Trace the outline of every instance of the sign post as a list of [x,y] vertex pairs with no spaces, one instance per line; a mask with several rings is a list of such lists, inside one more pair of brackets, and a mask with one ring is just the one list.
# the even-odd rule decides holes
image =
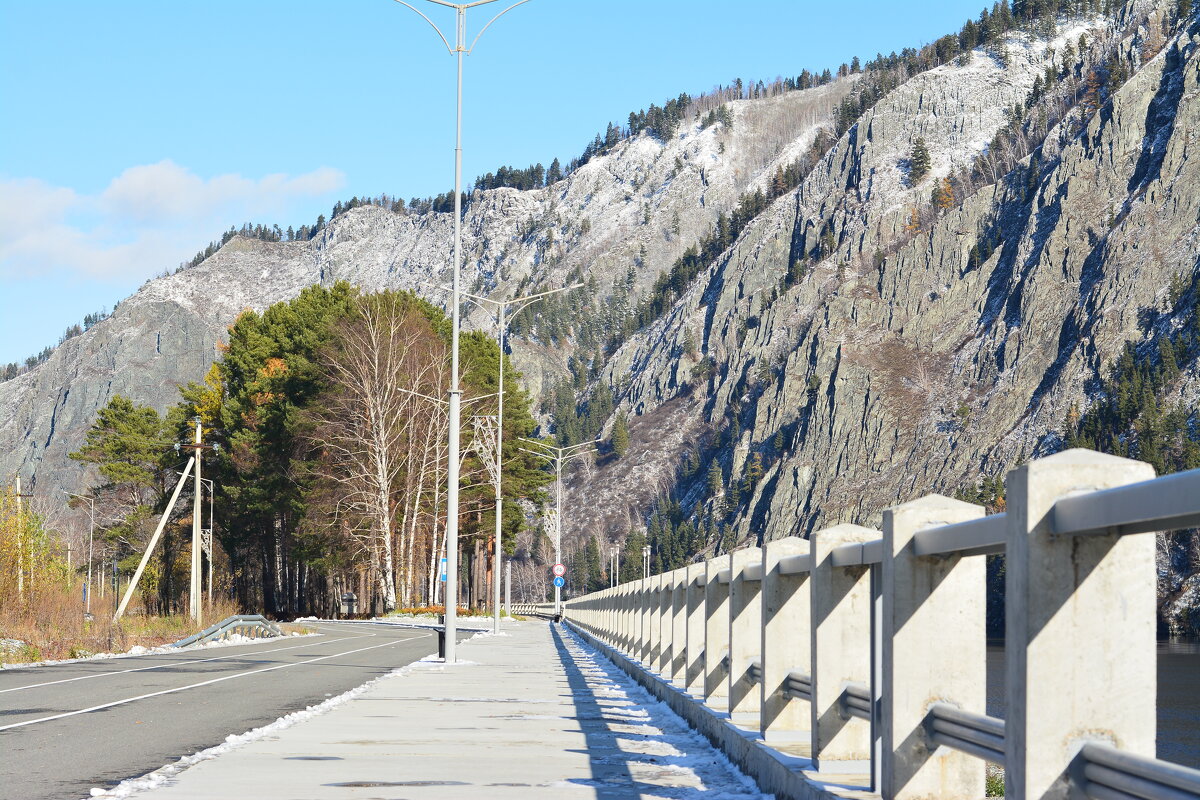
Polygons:
[[555,612],[556,616],[561,614],[561,600],[560,591],[565,585],[566,566],[561,563],[555,563],[552,568],[552,572],[555,577],[553,579],[553,585],[555,588]]

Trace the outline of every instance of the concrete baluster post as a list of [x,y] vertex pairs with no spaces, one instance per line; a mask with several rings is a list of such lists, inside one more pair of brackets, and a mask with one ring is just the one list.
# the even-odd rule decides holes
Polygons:
[[871,674],[871,596],[869,567],[834,568],[829,555],[837,546],[881,538],[880,531],[851,524],[843,524],[818,531],[812,535],[811,615],[812,697],[811,714],[812,758],[818,769],[851,772],[870,770],[871,726],[864,720],[843,715],[840,699],[847,682],[869,682]]
[[884,510],[882,586],[883,597],[882,632],[881,793],[890,800],[922,800],[933,796],[943,800],[976,800],[984,795],[985,764],[982,760],[946,747],[939,748],[928,741],[925,724],[928,707],[939,700],[974,713],[986,712],[986,588],[985,555],[921,557],[914,555],[914,538],[919,530],[976,519],[984,515],[984,508],[934,494]]
[[1006,796],[1011,800],[1057,800],[1068,797],[1068,766],[1085,740],[1101,740],[1133,754],[1154,757],[1156,732],[1156,593],[1155,538],[1154,534],[1062,536],[1053,533],[1053,505],[1060,497],[1154,479],[1154,469],[1147,464],[1076,448],[1035,461],[1010,472],[1007,479],[1006,618]]
[[647,665],[648,669],[652,672],[660,672],[663,646],[662,629],[662,574],[650,576],[649,609],[651,647]]
[[685,681],[687,632],[687,600],[686,595],[688,575],[688,567],[682,567],[671,573],[672,609],[671,658],[670,679],[683,687]]
[[640,660],[642,631],[641,630],[641,579],[636,579],[630,583],[628,591],[627,612],[627,636],[628,640],[627,653],[633,660]]
[[636,659],[639,646],[640,629],[638,624],[640,604],[640,578],[629,584],[626,594],[626,632],[627,643],[626,652]]
[[760,732],[766,741],[794,740],[806,735],[811,723],[811,713],[808,701],[801,699],[789,699],[785,693],[785,679],[792,670],[808,674],[811,667],[811,621],[809,573],[784,575],[779,572],[779,563],[782,558],[810,553],[810,541],[797,537],[788,537],[765,544],[763,551],[761,656],[762,668]]
[[647,670],[651,669],[650,656],[653,645],[650,625],[653,595],[651,583],[652,578],[647,577],[640,581],[638,604],[638,610],[639,646],[637,656]]
[[718,573],[730,564],[730,559],[727,555],[714,558],[706,562],[705,585],[705,633],[703,690],[705,701],[725,711],[725,705],[722,701],[728,691],[727,674],[723,661],[728,651],[729,623],[729,585],[720,583]]
[[668,572],[658,575],[657,610],[657,620],[659,636],[659,643],[658,656],[654,668],[656,672],[665,677],[669,678],[672,648],[671,638],[672,634],[672,592],[671,587],[672,573]]
[[612,591],[609,587],[601,591],[597,603],[598,607],[596,611],[598,623],[602,631],[602,638],[610,646],[613,642],[612,605]]
[[704,605],[706,564],[702,563],[689,565],[686,572],[686,648],[684,682],[685,690],[703,690],[705,631],[705,620]]
[[627,654],[631,652],[631,643],[629,619],[631,612],[631,584],[625,584],[620,587],[618,606],[618,624],[619,628],[618,635],[618,648]]
[[745,569],[748,565],[762,565],[762,552],[760,548],[745,548],[731,553],[730,611],[730,627],[729,642],[730,666],[728,696],[728,709],[730,716],[752,714],[756,717],[752,727],[757,728],[761,690],[752,680],[749,672],[752,663],[761,659],[761,580],[746,580]]

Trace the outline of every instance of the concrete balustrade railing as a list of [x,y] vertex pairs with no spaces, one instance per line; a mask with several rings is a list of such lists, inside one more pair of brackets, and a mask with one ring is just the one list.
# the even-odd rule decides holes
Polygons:
[[[1200,470],[1157,478],[1145,463],[1074,449],[1026,464],[1007,475],[1007,513],[989,516],[978,506],[932,494],[885,510],[881,530],[846,524],[729,553],[708,561],[564,602],[566,621],[742,729],[757,730],[760,746],[804,753],[817,775],[858,775],[886,800],[978,799],[984,795],[985,760],[1003,765],[1008,798],[1200,798],[1200,772],[1155,760],[1156,678],[1154,537],[1150,532],[1200,525]],[[986,716],[985,556],[1006,554],[1006,719]],[[771,788],[786,797],[798,794],[776,782]]]

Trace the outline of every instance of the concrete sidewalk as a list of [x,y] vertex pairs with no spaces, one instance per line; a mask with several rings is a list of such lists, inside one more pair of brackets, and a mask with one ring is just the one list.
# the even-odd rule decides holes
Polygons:
[[158,800],[208,798],[303,799],[324,798],[686,798],[762,798],[757,788],[704,740],[607,660],[564,628],[531,621],[506,625],[504,635],[479,637],[459,645],[460,664],[422,663],[397,676],[383,679],[359,696],[323,714],[194,765],[154,789],[136,794]]

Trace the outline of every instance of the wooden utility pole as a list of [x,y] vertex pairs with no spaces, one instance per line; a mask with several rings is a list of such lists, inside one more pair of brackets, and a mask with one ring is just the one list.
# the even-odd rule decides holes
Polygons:
[[202,501],[201,467],[202,427],[201,419],[198,415],[194,420],[195,426],[195,461],[191,561],[190,586],[190,616],[196,624],[200,626],[202,613],[200,584],[201,580],[201,523]]
[[32,494],[22,494],[21,478],[19,474],[15,478],[15,494],[17,510],[17,529],[16,536],[17,550],[18,596],[22,600],[24,596],[24,573],[25,569],[24,560],[24,533],[23,498],[32,497]]

